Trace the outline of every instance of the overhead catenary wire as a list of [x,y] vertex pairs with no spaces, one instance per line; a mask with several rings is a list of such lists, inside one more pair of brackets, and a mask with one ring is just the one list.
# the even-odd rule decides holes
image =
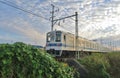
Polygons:
[[25,12],[33,15],[44,19],[49,21],[49,19],[39,15],[32,12],[28,10],[26,10],[17,6],[10,4],[10,1],[9,3],[2,1],[0,1],[0,3],[10,6],[17,9]]
[[[73,33],[74,32],[68,30],[63,26],[61,26],[57,25],[63,29]],[[64,11],[66,10],[63,10],[65,14],[66,13],[68,16],[68,13],[66,12]],[[58,25],[60,22],[59,20]],[[65,21],[65,20],[66,19],[62,20]],[[76,21],[73,19],[72,19],[72,20]],[[53,0],[52,3],[53,5]],[[51,4],[51,3],[50,2],[50,4]],[[58,8],[58,7],[57,6],[57,8]]]
[[56,25],[67,31],[71,33],[71,32],[74,33],[73,31],[67,29],[62,25]]
[[[63,7],[64,8],[64,10],[63,9],[64,13],[66,13],[69,16],[69,14],[66,11],[67,9]],[[51,2],[50,4],[52,3],[52,4],[54,4],[55,6],[57,6],[58,9],[58,6],[56,4],[54,4],[54,2],[52,0],[50,0]],[[71,18],[70,19],[75,21],[75,19]],[[65,9],[66,9],[66,10]]]
[[[40,9],[38,10],[42,9],[47,10],[48,12],[49,8],[41,7],[41,8],[37,5],[39,5],[39,1],[37,1],[33,4],[35,5],[27,5],[27,7],[29,7],[33,9],[33,10],[37,10]],[[24,5],[26,5],[26,1],[22,2],[22,1],[20,2]],[[8,0],[4,0],[6,1]],[[9,0],[8,2],[10,2]],[[12,3],[12,2],[11,1],[11,3]],[[39,7],[36,7],[37,6]],[[42,12],[42,11],[41,10],[41,12]]]
[[[63,7],[65,9],[63,10],[65,14],[69,15],[66,10],[68,9]],[[71,20],[75,20],[76,19],[70,18]],[[55,3],[53,1],[50,2]]]

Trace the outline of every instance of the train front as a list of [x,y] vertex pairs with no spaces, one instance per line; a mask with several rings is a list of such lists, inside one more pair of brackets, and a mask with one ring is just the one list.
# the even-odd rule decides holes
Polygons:
[[57,57],[61,56],[62,52],[62,42],[61,38],[62,36],[62,32],[60,31],[52,31],[47,33],[47,35],[46,39],[47,37],[46,42],[46,51],[50,54],[56,57]]

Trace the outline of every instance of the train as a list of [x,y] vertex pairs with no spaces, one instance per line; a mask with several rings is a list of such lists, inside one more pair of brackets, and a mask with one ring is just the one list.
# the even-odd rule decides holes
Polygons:
[[[56,57],[75,57],[76,53],[76,52],[83,53],[91,54],[92,53],[97,53],[97,52],[101,53],[110,52],[110,49],[109,48],[104,46],[99,43],[96,42],[92,40],[89,40],[85,38],[78,36],[77,41],[77,46],[75,44],[75,39],[76,39],[74,34],[67,32],[66,32],[59,30],[54,30],[56,31],[51,31],[46,34],[46,48],[45,48],[48,53]],[[77,49],[75,48],[77,47]]]

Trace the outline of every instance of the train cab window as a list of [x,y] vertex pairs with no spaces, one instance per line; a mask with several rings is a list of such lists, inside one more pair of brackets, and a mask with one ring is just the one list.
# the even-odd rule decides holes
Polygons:
[[47,36],[47,42],[50,42],[50,33],[48,33]]
[[48,33],[47,36],[47,42],[55,41],[54,40],[54,33]]
[[61,40],[61,32],[56,32],[56,42],[60,42]]
[[52,32],[51,37],[51,41],[54,41],[54,34]]

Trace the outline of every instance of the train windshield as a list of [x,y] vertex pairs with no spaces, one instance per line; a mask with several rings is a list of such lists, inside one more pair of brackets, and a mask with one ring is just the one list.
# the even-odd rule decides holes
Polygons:
[[56,33],[56,42],[61,42],[61,33],[62,32],[58,31]]
[[55,42],[53,41],[57,42],[61,42],[61,32],[60,31],[56,31],[56,35],[55,32],[49,32],[47,35],[47,42]]
[[55,38],[54,35],[54,33],[48,33],[47,36],[47,42],[53,42]]

